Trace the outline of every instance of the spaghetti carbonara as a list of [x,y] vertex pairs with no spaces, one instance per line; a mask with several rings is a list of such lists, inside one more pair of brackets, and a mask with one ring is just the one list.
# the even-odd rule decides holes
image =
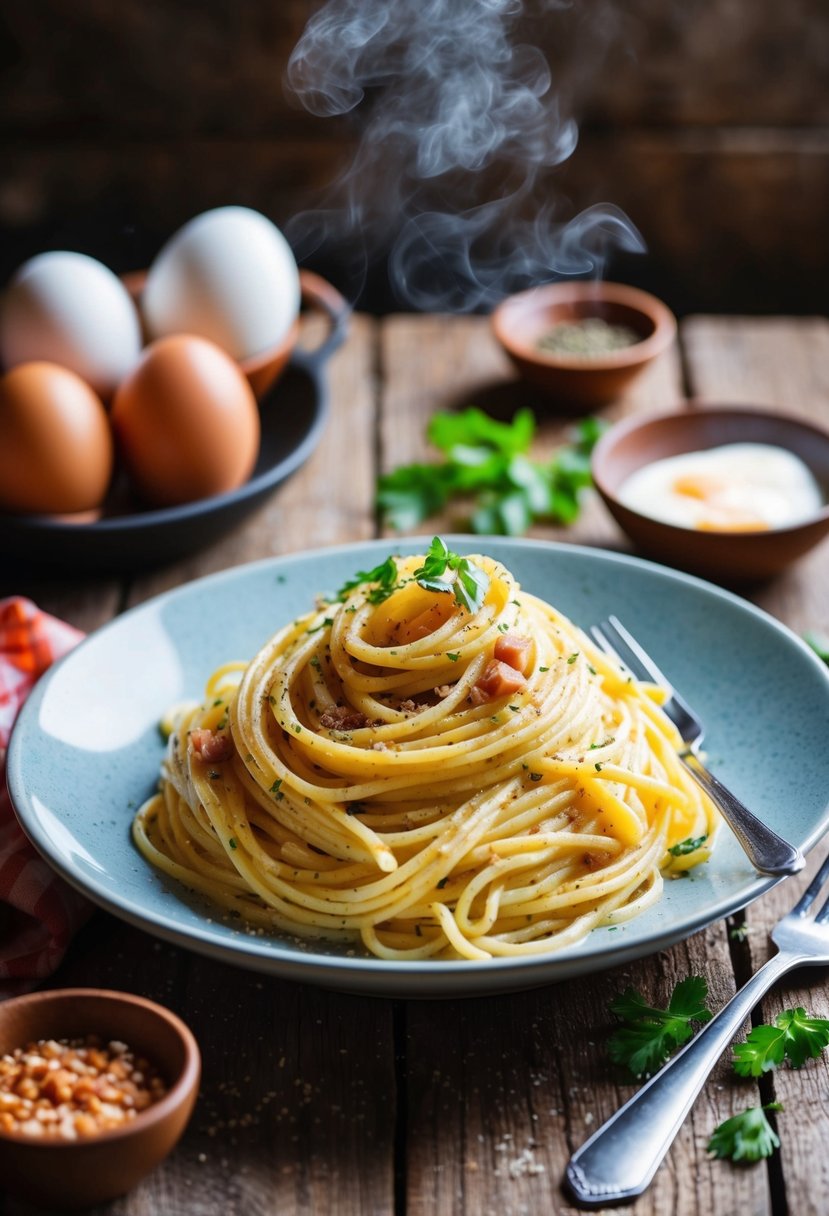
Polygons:
[[518,956],[555,951],[581,940],[593,927],[614,925],[633,917],[660,898],[664,872],[686,869],[707,858],[717,824],[716,811],[678,761],[681,739],[660,708],[661,691],[634,681],[552,606],[521,589],[504,566],[482,555],[461,559],[436,538],[427,557],[392,558],[348,583],[338,597],[281,629],[248,664],[227,664],[210,676],[204,702],[175,711],[158,794],[141,807],[134,822],[134,841],[151,864],[207,896],[256,931],[269,929],[305,938],[345,939],[384,959],[405,960]]

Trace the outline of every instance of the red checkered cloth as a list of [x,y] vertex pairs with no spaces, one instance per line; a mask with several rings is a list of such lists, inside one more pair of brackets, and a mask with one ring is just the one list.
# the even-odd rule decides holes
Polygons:
[[49,665],[76,645],[84,634],[38,609],[31,601],[18,597],[0,601],[0,1000],[26,990],[56,969],[74,933],[90,914],[91,905],[70,887],[43,861],[24,835],[14,813],[5,782],[5,758],[12,725],[32,686]]

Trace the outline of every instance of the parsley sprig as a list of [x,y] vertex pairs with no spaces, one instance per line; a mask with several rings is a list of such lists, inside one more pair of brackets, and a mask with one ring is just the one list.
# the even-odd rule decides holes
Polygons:
[[627,1067],[636,1077],[655,1073],[677,1048],[689,1040],[695,1032],[692,1024],[710,1021],[711,1015],[705,1004],[708,993],[707,983],[703,977],[692,976],[676,984],[666,1009],[661,1009],[648,1005],[640,993],[631,987],[611,1002],[610,1009],[623,1023],[612,1035],[607,1045],[612,1061]]
[[751,1107],[726,1120],[715,1129],[708,1143],[708,1150],[715,1158],[729,1158],[735,1161],[756,1161],[770,1156],[780,1144],[779,1138],[771,1126],[765,1114],[767,1110],[783,1110],[781,1103],[774,1102],[760,1107]]
[[440,511],[456,498],[472,498],[471,530],[478,534],[521,535],[537,518],[570,525],[579,515],[581,491],[591,484],[590,453],[606,424],[592,417],[580,421],[574,443],[560,447],[547,462],[532,461],[528,455],[535,432],[535,417],[530,409],[519,409],[510,422],[500,422],[473,406],[459,413],[437,412],[426,429],[429,441],[444,455],[442,461],[404,465],[378,479],[377,504],[387,523],[398,530],[410,529]]
[[818,1057],[829,1044],[829,1019],[809,1017],[802,1007],[781,1012],[777,1017],[773,1026],[761,1025],[752,1029],[743,1043],[736,1044],[733,1049],[733,1066],[738,1075],[758,1077],[788,1060],[792,1067],[799,1068],[809,1059]]
[[486,572],[469,560],[450,550],[442,538],[435,536],[425,557],[424,564],[415,570],[414,577],[421,588],[441,593],[453,593],[457,603],[471,613],[481,609],[489,586],[489,577]]
[[[488,574],[469,559],[451,551],[442,537],[434,536],[422,566],[415,570],[413,578],[424,589],[442,593],[453,593],[457,603],[471,613],[480,609],[485,599],[490,582]],[[336,594],[336,600],[343,602],[352,590],[363,585],[372,585],[366,597],[369,603],[378,604],[383,602],[412,579],[408,578],[401,579],[395,557],[391,555],[384,561],[369,571],[359,571],[342,585]],[[324,624],[332,624],[327,617]]]
[[[707,984],[703,977],[692,976],[677,984],[665,1011],[648,1005],[638,991],[630,987],[610,1004],[610,1008],[623,1022],[608,1041],[608,1051],[614,1062],[624,1065],[637,1077],[654,1073],[676,1049],[691,1038],[694,1032],[692,1024],[708,1022],[712,1016],[706,1006]],[[817,1058],[829,1045],[829,1019],[812,1017],[800,1007],[781,1012],[772,1025],[754,1027],[743,1043],[734,1046],[733,1070],[742,1077],[758,1077],[788,1061],[792,1067],[799,1068],[809,1059]],[[766,1111],[783,1110],[781,1104],[773,1102],[762,1106],[749,1108],[727,1119],[715,1128],[707,1147],[712,1156],[739,1161],[756,1161],[769,1156],[781,1143],[766,1116]]]
[[376,584],[368,594],[367,598],[370,603],[380,603],[389,598],[398,585],[398,570],[394,557],[390,555],[385,561],[369,571],[359,571],[350,579],[346,581],[336,594],[336,600],[344,601],[352,589],[364,584]]

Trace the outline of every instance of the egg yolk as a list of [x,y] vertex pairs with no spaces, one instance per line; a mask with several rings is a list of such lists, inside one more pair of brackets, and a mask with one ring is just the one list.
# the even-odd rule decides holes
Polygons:
[[774,445],[748,443],[723,445],[716,448],[680,454],[651,462],[631,474],[619,489],[620,502],[642,514],[672,525],[706,532],[753,532],[785,527],[808,518],[821,509],[824,500],[822,492],[807,465],[793,453]]

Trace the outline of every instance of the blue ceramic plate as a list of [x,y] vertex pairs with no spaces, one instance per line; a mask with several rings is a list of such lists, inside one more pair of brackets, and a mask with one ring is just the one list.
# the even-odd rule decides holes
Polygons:
[[[275,935],[254,936],[146,863],[130,842],[132,812],[155,788],[163,747],[157,723],[170,703],[201,696],[207,675],[222,661],[249,658],[282,623],[309,608],[315,594],[337,588],[358,569],[372,568],[392,550],[423,552],[424,541],[393,542],[386,540],[262,562],[227,571],[173,590],[119,617],[82,643],[39,682],[24,708],[12,737],[8,760],[10,792],[24,828],[38,849],[69,881],[109,911],[161,937],[209,955],[271,974],[353,991],[398,996],[470,995],[533,986],[612,966],[661,949],[751,902],[774,883],[754,872],[725,827],[712,859],[686,880],[668,882],[660,904],[617,930],[597,929],[582,943],[554,955],[518,960],[391,963],[334,948],[304,947]],[[728,592],[668,569],[617,554],[538,542],[454,537],[451,545],[462,553],[483,549],[509,567],[526,589],[551,601],[584,628],[613,612],[629,625],[708,724],[707,751],[716,773],[779,832],[808,851],[829,825],[829,672],[798,638],[772,618]]]

